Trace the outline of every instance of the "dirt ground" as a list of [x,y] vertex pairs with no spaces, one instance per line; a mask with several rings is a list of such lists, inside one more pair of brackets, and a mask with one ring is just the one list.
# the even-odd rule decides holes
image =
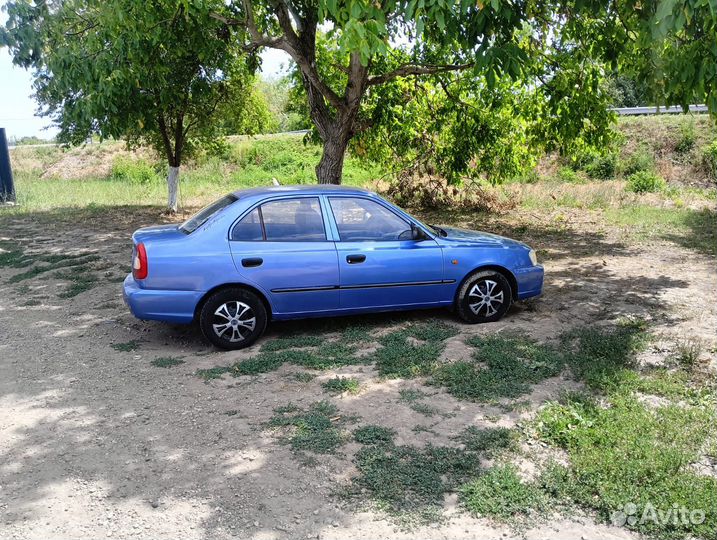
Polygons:
[[[422,380],[381,380],[371,365],[350,366],[322,372],[308,383],[291,376],[302,369],[289,365],[259,376],[223,377],[206,383],[194,374],[197,369],[230,364],[253,352],[219,352],[203,342],[196,328],[134,320],[121,300],[121,281],[129,266],[131,230],[159,220],[156,210],[118,211],[77,223],[36,216],[14,218],[0,236],[18,243],[27,251],[73,253],[83,250],[99,254],[97,286],[68,299],[57,296],[68,284],[49,273],[14,284],[7,280],[24,269],[0,268],[0,539],[94,538],[277,539],[292,538],[352,539],[367,538],[637,538],[628,530],[599,523],[589,513],[543,518],[521,531],[461,511],[454,493],[446,497],[442,522],[405,531],[390,516],[343,500],[336,492],[356,473],[352,460],[356,445],[347,442],[336,456],[320,457],[318,466],[303,466],[265,425],[275,407],[292,402],[302,407],[325,398],[338,406],[342,414],[360,416],[360,423],[377,423],[397,430],[399,444],[449,444],[450,437],[469,425],[511,427],[531,417],[537,408],[575,383],[562,376],[546,380],[517,401],[528,402],[517,409],[460,401],[440,389],[422,386]],[[479,326],[460,325],[449,312],[439,311],[380,316],[385,328],[434,317],[458,325],[461,334],[449,339],[443,358],[452,360],[470,355],[464,339],[470,335],[516,330],[539,340],[551,339],[572,326],[608,323],[622,317],[645,317],[659,338],[643,360],[659,363],[669,356],[678,340],[701,339],[706,353],[714,356],[717,301],[716,259],[675,242],[631,245],[591,213],[576,211],[559,230],[548,225],[552,217],[530,218],[530,228],[501,218],[490,223],[464,223],[525,240],[537,248],[546,268],[545,294],[540,299],[516,305],[499,323]],[[429,393],[426,403],[452,416],[426,417],[399,400],[399,389],[420,388]],[[331,396],[321,388],[321,381],[349,373],[362,382],[359,394]],[[316,321],[272,324],[265,340],[296,329],[310,332]],[[528,476],[547,449],[541,448],[526,451],[521,470]],[[154,367],[149,361],[168,356],[181,358],[185,363],[169,368]],[[136,350],[117,350],[111,346],[137,340]],[[434,433],[413,431],[418,424],[430,428]]]

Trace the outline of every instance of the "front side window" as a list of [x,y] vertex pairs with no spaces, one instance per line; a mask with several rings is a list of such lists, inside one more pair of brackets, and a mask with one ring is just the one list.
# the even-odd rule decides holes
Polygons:
[[383,206],[373,201],[359,198],[332,198],[329,201],[337,226],[341,241],[387,241],[408,240],[412,237],[410,224]]
[[255,209],[239,221],[232,231],[231,240],[242,241],[255,241],[264,240],[268,241],[299,242],[326,241],[326,237],[320,205],[318,198],[303,198],[268,202]]

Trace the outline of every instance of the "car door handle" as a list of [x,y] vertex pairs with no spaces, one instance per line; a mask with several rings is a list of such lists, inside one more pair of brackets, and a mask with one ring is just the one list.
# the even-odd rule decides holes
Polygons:
[[243,268],[244,267],[256,267],[261,266],[263,262],[263,258],[245,258],[241,260]]
[[366,260],[366,256],[362,254],[355,254],[351,255],[347,255],[346,257],[346,261],[350,264],[356,264],[364,262]]

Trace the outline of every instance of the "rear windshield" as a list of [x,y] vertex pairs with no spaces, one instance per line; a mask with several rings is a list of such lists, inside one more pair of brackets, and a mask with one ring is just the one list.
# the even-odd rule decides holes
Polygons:
[[238,197],[232,194],[229,194],[207,206],[191,217],[180,226],[178,229],[186,234],[190,234],[200,227],[215,214],[224,208],[230,205],[236,201]]

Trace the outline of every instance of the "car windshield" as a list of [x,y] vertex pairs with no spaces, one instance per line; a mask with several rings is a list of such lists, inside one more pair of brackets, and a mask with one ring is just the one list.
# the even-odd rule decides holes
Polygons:
[[201,226],[214,215],[221,210],[235,202],[238,198],[235,194],[230,194],[223,197],[202,209],[183,223],[178,229],[186,234],[190,234]]

